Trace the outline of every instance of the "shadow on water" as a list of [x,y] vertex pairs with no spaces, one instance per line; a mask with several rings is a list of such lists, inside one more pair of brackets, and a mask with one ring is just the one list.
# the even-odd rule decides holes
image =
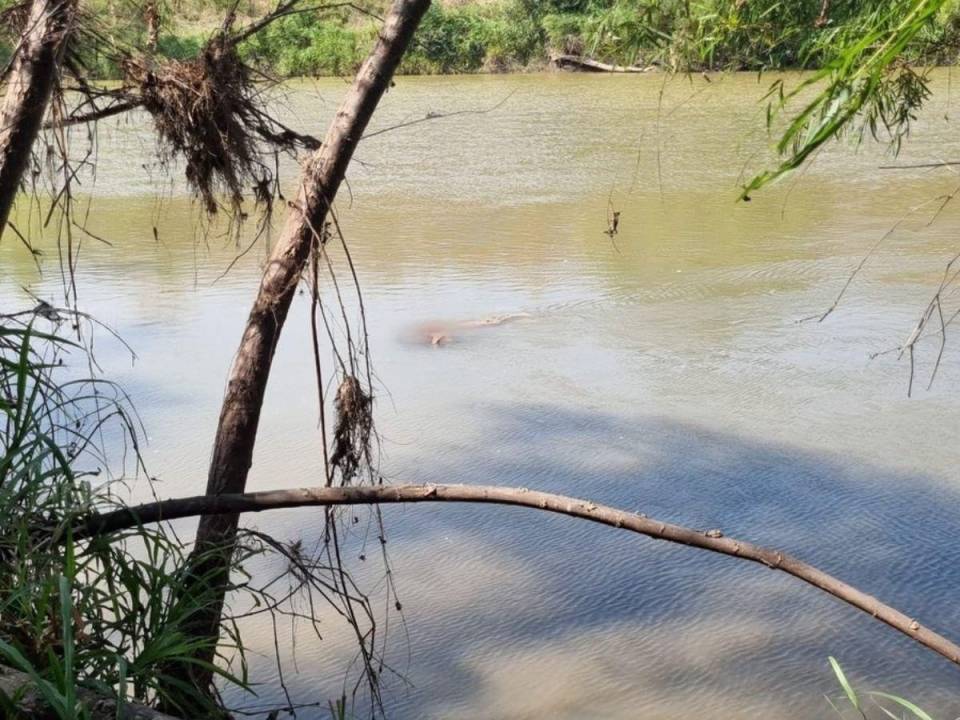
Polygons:
[[[862,685],[908,694],[935,714],[957,716],[960,671],[860,613],[793,579],[754,565],[525,509],[470,506],[384,508],[400,585],[405,601],[412,659],[405,672],[415,687],[389,692],[390,717],[581,717],[594,711],[608,717],[662,716],[699,711],[710,705],[734,717],[820,717],[831,713],[822,694],[837,689],[826,667],[826,655],[835,654]],[[726,534],[786,550],[883,599],[953,638],[960,636],[960,547],[957,543],[960,492],[934,479],[850,464],[844,458],[795,450],[640,414],[632,418],[546,405],[483,408],[489,420],[485,444],[455,466],[423,466],[416,478],[425,482],[514,485],[578,496],[699,528],[722,528]],[[307,652],[325,667],[331,660],[322,642],[299,657],[303,669]],[[304,691],[317,691],[313,671],[292,681]]]

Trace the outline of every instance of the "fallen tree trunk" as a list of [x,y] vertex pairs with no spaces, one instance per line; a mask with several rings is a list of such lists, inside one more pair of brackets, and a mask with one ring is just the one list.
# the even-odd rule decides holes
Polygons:
[[565,496],[519,488],[454,485],[409,485],[362,487],[317,487],[238,494],[207,495],[155,502],[88,517],[74,528],[73,538],[101,535],[144,524],[195,516],[234,517],[239,513],[312,506],[433,502],[463,502],[523,506],[583,519],[627,530],[654,538],[697,548],[757,563],[787,573],[868,614],[960,666],[960,646],[933,631],[896,609],[819,569],[785,553],[726,536],[719,530],[697,530],[659,521],[644,515]]
[[[272,251],[231,369],[213,448],[206,491],[209,496],[244,492],[251,463],[261,409],[276,347],[292,300],[314,244],[320,242],[319,235],[357,145],[379,101],[388,87],[430,0],[394,0],[374,48],[358,72],[321,145],[306,164],[295,201],[290,202],[285,225]],[[192,633],[216,639],[239,515],[227,512],[201,517],[191,561],[190,581],[185,584],[184,598],[201,606],[193,616],[199,619]],[[198,686],[209,686],[209,672],[197,673],[195,666],[191,676]],[[211,660],[216,642],[207,649],[205,660]]]
[[10,212],[19,188],[57,80],[65,46],[74,18],[77,0],[33,0],[23,34],[16,49],[7,85],[7,91],[0,113],[0,238],[8,221]]
[[609,64],[575,55],[563,54],[555,54],[551,56],[551,61],[558,67],[593,72],[624,73],[646,73],[658,70],[657,65],[641,66],[624,66]]

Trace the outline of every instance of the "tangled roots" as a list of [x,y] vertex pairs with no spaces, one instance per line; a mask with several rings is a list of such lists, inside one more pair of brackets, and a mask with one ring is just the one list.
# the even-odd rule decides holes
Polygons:
[[126,84],[153,118],[158,138],[161,160],[167,162],[176,157],[183,158],[188,185],[201,198],[208,213],[216,213],[218,196],[226,196],[233,210],[238,212],[246,189],[251,189],[257,202],[270,210],[274,194],[275,176],[263,159],[267,152],[283,151],[294,153],[298,145],[313,149],[319,145],[313,138],[290,131],[268,115],[264,108],[260,77],[239,58],[234,44],[225,33],[212,38],[198,57],[184,61],[172,60],[154,61],[141,57],[126,57],[121,63]]
[[369,461],[373,428],[372,397],[366,393],[355,376],[347,375],[338,388],[335,400],[336,418],[333,441],[333,452],[330,459],[331,466],[340,470],[343,485],[347,485],[356,475],[362,463]]

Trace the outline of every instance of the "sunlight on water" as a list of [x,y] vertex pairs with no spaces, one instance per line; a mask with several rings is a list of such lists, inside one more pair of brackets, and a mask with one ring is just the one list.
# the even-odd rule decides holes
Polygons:
[[[906,339],[955,249],[960,220],[952,205],[929,227],[930,210],[915,213],[876,251],[826,322],[798,322],[827,309],[860,259],[901,216],[958,184],[952,173],[877,170],[890,161],[875,147],[830,146],[811,169],[744,203],[736,203],[738,177],[769,160],[761,98],[770,80],[751,75],[669,81],[658,104],[662,77],[527,76],[399,79],[374,120],[374,130],[433,113],[501,107],[487,114],[464,114],[386,133],[363,142],[338,208],[365,294],[376,375],[383,476],[396,482],[500,483],[572,494],[787,549],[955,637],[960,634],[959,503],[960,353],[949,345],[935,385],[925,390],[938,345],[928,341],[917,359],[917,392],[907,399],[908,364],[887,351]],[[835,654],[858,684],[911,697],[940,718],[960,714],[956,671],[858,613],[765,570],[530,511],[446,506],[384,509],[406,624],[393,617],[390,661],[407,682],[388,680],[388,716],[400,718],[816,718],[831,713],[822,694],[837,691],[825,658]],[[163,496],[202,493],[224,382],[267,249],[261,241],[224,274],[246,243],[203,228],[197,206],[149,166],[153,141],[139,116],[102,129],[90,226],[113,247],[83,237],[77,278],[82,308],[117,329],[139,354],[136,362],[106,337],[97,342],[99,362],[132,394],[150,436],[145,458]],[[262,418],[250,489],[318,484],[321,460],[305,298],[297,298],[281,343]],[[298,662],[287,666],[286,682],[297,699],[309,703],[338,695],[355,646],[333,615],[324,618],[322,643],[303,627],[280,629],[280,646]],[[0,294],[5,308],[27,304],[21,285],[54,302],[61,294],[55,247],[48,240],[42,278],[21,246],[4,238]],[[945,92],[937,92],[901,160],[954,159],[960,152]],[[284,99],[290,125],[320,134],[345,86],[331,80],[292,86]],[[247,521],[282,537],[317,542],[323,523],[316,511],[285,511]],[[263,704],[277,698],[271,627],[250,622],[248,629]],[[356,562],[369,587],[381,580],[381,565]],[[620,232],[612,241],[604,233],[612,210],[621,212]],[[39,232],[23,204],[17,222]],[[289,186],[297,173],[290,160],[283,168]]]

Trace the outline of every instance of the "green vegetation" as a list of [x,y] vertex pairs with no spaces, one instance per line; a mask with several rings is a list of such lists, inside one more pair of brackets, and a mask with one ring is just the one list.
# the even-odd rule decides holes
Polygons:
[[[888,718],[907,720],[932,720],[931,716],[914,703],[902,697],[885,692],[876,691],[858,692],[850,682],[838,661],[833,657],[829,657],[830,666],[843,692],[843,698],[863,720],[868,720],[870,710],[875,709]],[[840,718],[846,717],[840,707],[828,695],[827,700]]]
[[[20,717],[26,691],[34,692],[59,720],[90,717],[89,692],[100,698],[182,707],[180,700],[163,693],[172,685],[164,669],[177,658],[193,658],[199,641],[182,630],[187,621],[169,600],[182,578],[175,570],[183,564],[184,546],[165,528],[138,528],[122,535],[74,543],[70,530],[77,518],[95,509],[116,506],[123,474],[111,481],[105,443],[125,441],[131,461],[142,471],[137,450],[137,423],[124,393],[111,382],[89,377],[70,377],[78,371],[68,361],[79,358],[88,370],[90,358],[80,345],[60,334],[68,317],[43,303],[36,311],[0,317],[0,608],[0,663],[26,675],[31,681],[11,696],[0,693],[0,708],[4,717]],[[244,686],[241,648],[240,676],[233,676],[221,665],[211,669],[228,682]],[[237,635],[228,627],[228,649]]]
[[[953,60],[960,42],[958,23],[959,3],[940,0],[913,0],[873,11],[858,32],[838,36],[830,53],[816,72],[788,91],[780,80],[775,82],[770,92],[772,99],[768,113],[768,123],[785,111],[790,120],[777,145],[783,159],[779,165],[755,177],[744,188],[743,197],[802,165],[828,141],[844,133],[855,133],[858,138],[866,136],[890,142],[894,153],[898,151],[924,101],[929,97],[926,70],[913,67],[912,61],[924,65]],[[812,100],[801,99],[810,88],[818,92]],[[792,107],[791,101],[803,102],[799,108]]]
[[[621,65],[658,65],[676,71],[820,68],[835,56],[834,50],[900,19],[913,3],[882,0],[749,0],[495,0],[488,2],[475,0],[456,4],[439,2],[430,9],[401,68],[407,74],[493,72],[541,68],[556,54],[573,54]],[[379,17],[387,4],[382,0],[369,0],[354,10],[341,7],[285,16],[245,43],[242,55],[277,77],[312,75],[350,75],[360,63],[375,36]],[[221,20],[225,5],[219,0],[192,0],[162,7],[162,30],[158,51],[161,56],[180,59],[194,56]],[[960,48],[960,0],[938,0],[908,49],[916,57],[941,64],[953,64]],[[133,47],[143,47],[145,29],[136,3],[121,4],[111,0],[91,0],[91,17],[110,18],[109,37]],[[100,77],[119,77],[115,58],[94,48],[83,48],[85,63]],[[270,7],[261,0],[250,0],[239,7],[240,16],[255,17]],[[0,39],[0,61],[9,53],[11,38]],[[0,9],[13,1],[0,0]]]
[[[279,622],[300,618],[317,630],[314,606],[348,594],[331,584],[327,557],[306,551],[299,541],[285,543],[255,529],[241,529],[227,569],[227,603],[222,609],[210,579],[222,579],[221,554],[213,550],[214,563],[201,556],[188,560],[190,548],[166,522],[82,538],[75,530],[88,515],[123,507],[133,484],[152,483],[139,451],[140,423],[127,395],[118,385],[98,377],[91,337],[108,329],[82,313],[41,303],[31,310],[0,316],[0,667],[21,673],[11,693],[9,683],[0,684],[0,718],[38,717],[74,720],[119,716],[122,704],[157,707],[180,718],[225,718],[222,694],[200,692],[182,669],[212,674],[220,691],[232,688],[254,694],[237,621],[246,616],[269,613],[276,633]],[[245,569],[252,561],[279,560],[282,571],[259,582]],[[220,613],[219,640],[197,630],[197,622],[213,606]],[[346,695],[330,700],[332,717],[352,717],[353,700]],[[351,596],[353,604],[372,619],[373,609]],[[339,570],[337,578],[355,588],[348,571]]]
[[[801,2],[717,0],[502,0],[495,2],[471,2],[455,5],[435,4],[424,19],[413,48],[404,61],[403,72],[417,74],[518,70],[543,67],[553,54],[575,54],[619,65],[657,65],[677,71],[722,70],[757,70],[819,67],[833,57],[833,48],[874,28],[891,6],[886,0],[840,0],[828,4],[827,13],[821,18],[821,0]],[[375,34],[375,21],[360,14],[342,12],[336,14],[288,16],[245,45],[246,55],[280,76],[347,74],[355,69]],[[922,37],[917,38],[917,54],[922,44],[939,48],[935,61],[953,63],[960,34],[960,0],[949,0],[926,22]]]

